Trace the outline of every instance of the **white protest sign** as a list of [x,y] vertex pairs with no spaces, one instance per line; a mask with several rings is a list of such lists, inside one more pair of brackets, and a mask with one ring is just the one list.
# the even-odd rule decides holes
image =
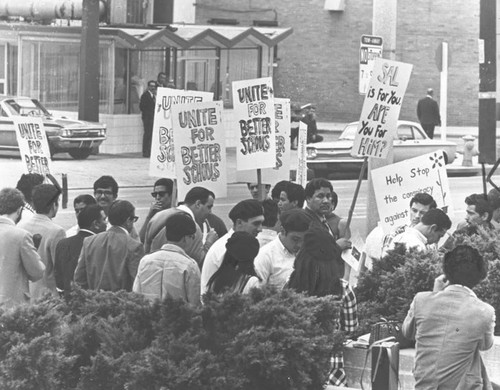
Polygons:
[[438,208],[443,208],[450,216],[452,204],[443,151],[437,151],[431,153],[375,169],[371,171],[378,210],[380,218],[380,224],[386,234],[410,222],[410,202],[413,196],[418,193],[426,193],[432,196],[436,202]]
[[403,99],[411,73],[412,65],[404,63],[377,58],[374,65],[373,72],[363,106],[351,153],[355,157],[361,157],[386,158],[389,151],[392,146],[392,141],[397,129],[397,123]]
[[25,173],[37,173],[44,175],[51,173],[51,159],[49,146],[42,119],[35,117],[28,117],[16,116],[13,117],[16,134]]
[[150,176],[171,178],[175,178],[175,168],[174,145],[172,129],[171,107],[177,104],[183,104],[213,100],[213,92],[194,91],[180,90],[160,87],[157,91],[155,113],[152,134],[152,145],[149,172]]
[[[275,110],[276,154],[276,164],[274,168],[266,168],[261,170],[262,178],[262,183],[267,184],[274,184],[282,180],[290,180],[290,130],[291,123],[290,118],[290,99],[275,98]],[[236,172],[237,181],[255,183],[257,182],[257,171],[244,170]]]
[[274,109],[274,91],[271,77],[250,80],[234,81],[232,85],[235,125],[234,125],[238,132],[238,137],[239,141],[236,151],[237,170],[251,170],[263,168],[273,168],[276,164],[275,114]]
[[301,121],[299,127],[298,142],[297,155],[298,161],[296,177],[296,183],[301,185],[304,189],[307,183],[307,152],[306,148],[307,142],[307,125]]
[[227,189],[226,157],[225,148],[225,131],[222,121],[222,101],[217,101],[178,105],[174,105],[171,110],[173,123],[173,131],[175,142],[174,150],[177,182],[178,186],[178,198],[183,199],[188,191],[195,186],[205,187],[211,191],[218,197],[227,197]]

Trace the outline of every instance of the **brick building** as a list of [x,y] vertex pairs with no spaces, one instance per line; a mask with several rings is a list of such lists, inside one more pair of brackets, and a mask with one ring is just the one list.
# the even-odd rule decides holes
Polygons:
[[[244,2],[232,0],[196,0],[196,23],[205,24],[211,19],[234,19],[227,21],[241,25],[276,24],[280,27],[292,27],[294,32],[290,38],[279,44],[274,64],[275,95],[303,103],[312,102],[316,104],[319,121],[347,121],[358,120],[364,97],[358,93],[359,50],[361,34],[372,34],[372,0],[340,0],[344,10],[330,11],[324,10],[325,0],[292,1],[288,0],[253,0]],[[478,109],[478,77],[479,1],[461,0],[424,0],[417,2],[409,0],[398,0],[397,25],[396,60],[413,64],[413,70],[400,115],[402,119],[416,120],[416,102],[424,95],[427,88],[432,87],[435,91],[435,97],[439,102],[440,76],[435,60],[437,46],[443,41],[448,42],[451,59],[448,82],[448,125],[477,125]]]

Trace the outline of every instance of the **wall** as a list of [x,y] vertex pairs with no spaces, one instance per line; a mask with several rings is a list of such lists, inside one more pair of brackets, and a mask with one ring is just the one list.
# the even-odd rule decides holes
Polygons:
[[[260,19],[273,20],[276,14],[280,27],[293,27],[295,33],[278,45],[278,67],[274,69],[276,95],[302,103],[312,102],[317,105],[318,121],[345,121],[358,120],[364,98],[358,94],[359,42],[361,35],[372,33],[372,0],[347,0],[344,12],[331,12],[323,10],[324,0],[295,1],[277,0],[197,0],[196,22],[203,25],[212,17],[239,19],[240,25],[251,25],[253,20]],[[415,64],[401,112],[401,119],[417,120],[415,110],[418,99],[424,95],[428,86],[435,89],[435,97],[439,102],[439,72],[435,64],[435,51],[440,41],[447,40],[451,54],[451,65],[449,69],[448,106],[448,125],[477,125],[478,62],[477,43],[479,28],[479,2],[467,0],[424,0],[417,2],[410,0],[398,0],[396,60]]]

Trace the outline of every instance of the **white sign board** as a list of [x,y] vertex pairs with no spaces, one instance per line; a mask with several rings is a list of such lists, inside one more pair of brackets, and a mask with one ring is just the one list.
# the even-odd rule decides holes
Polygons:
[[276,164],[275,114],[274,109],[274,91],[271,77],[257,79],[237,81],[232,83],[233,100],[235,124],[235,128],[238,133],[238,141],[236,152],[237,170],[252,170],[262,168],[273,168]]
[[413,65],[404,63],[377,58],[374,65],[373,73],[364,102],[351,153],[353,157],[369,157],[385,159],[392,145],[392,141],[397,129],[397,121]]
[[150,161],[149,175],[155,177],[175,178],[175,167],[174,146],[171,113],[171,107],[177,104],[185,104],[213,100],[213,92],[194,91],[180,90],[160,87],[157,91],[155,113],[152,134],[152,145]]
[[299,127],[298,142],[297,155],[298,161],[296,177],[296,183],[301,185],[304,189],[307,183],[307,152],[306,148],[307,142],[307,125],[301,121]]
[[452,204],[444,156],[442,150],[375,169],[371,171],[377,206],[380,218],[380,224],[386,234],[410,222],[410,202],[413,196],[418,193],[426,193],[432,196],[437,204],[438,208],[442,208],[450,215],[452,211]]
[[42,119],[35,117],[30,117],[17,116],[13,117],[17,140],[19,147],[25,173],[38,173],[45,176],[51,172],[51,160],[49,146]]
[[196,186],[206,187],[218,197],[227,197],[226,151],[225,146],[225,131],[222,121],[222,101],[216,101],[173,106],[171,110],[173,123],[173,131],[175,142],[174,150],[178,193],[178,198],[183,199],[189,190]]
[[383,47],[383,41],[382,37],[378,36],[362,35],[360,42],[360,56],[359,79],[359,94],[366,94],[371,76],[372,76],[375,59],[382,57]]
[[[276,164],[274,168],[266,168],[261,170],[262,178],[262,183],[273,185],[282,180],[290,180],[290,150],[291,146],[290,137],[291,116],[290,107],[290,99],[275,98],[275,127],[276,137]],[[244,170],[246,171],[236,171],[237,182],[246,182],[257,183],[257,171]]]

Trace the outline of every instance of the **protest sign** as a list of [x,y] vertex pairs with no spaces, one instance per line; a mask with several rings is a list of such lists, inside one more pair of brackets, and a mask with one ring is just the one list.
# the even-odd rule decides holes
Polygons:
[[307,125],[301,121],[299,127],[298,142],[297,155],[298,161],[296,177],[296,183],[301,185],[304,189],[307,183],[307,152],[306,148],[307,142]]
[[413,65],[404,63],[377,58],[374,65],[373,72],[363,106],[351,153],[355,157],[361,157],[386,158],[389,151],[392,147],[392,141],[397,129],[397,121]]
[[175,166],[174,145],[172,127],[171,109],[173,105],[192,103],[213,100],[213,92],[194,91],[180,90],[160,87],[157,91],[155,112],[152,136],[152,145],[149,172],[150,176],[171,178],[175,178]]
[[276,164],[275,112],[274,103],[274,91],[271,77],[263,78],[250,80],[234,81],[232,85],[235,125],[234,125],[238,132],[238,144],[236,151],[237,170],[251,170],[263,168],[273,168]]
[[380,219],[380,223],[386,234],[410,222],[410,202],[413,196],[418,193],[426,193],[432,196],[437,203],[437,207],[442,208],[450,215],[452,204],[443,151],[437,151],[431,153],[372,170],[372,179]]
[[183,199],[188,191],[195,186],[205,187],[213,192],[218,197],[227,197],[227,189],[226,157],[225,148],[225,131],[222,121],[222,101],[217,101],[208,102],[174,105],[171,110],[175,143],[174,154],[179,198]]
[[38,173],[44,176],[51,173],[51,158],[49,146],[42,119],[35,117],[28,117],[17,116],[13,117],[17,140],[19,147],[25,173]]
[[[276,154],[275,167],[262,169],[262,183],[267,184],[274,184],[282,180],[290,180],[290,127],[291,123],[290,118],[290,99],[275,98],[275,110]],[[256,170],[236,171],[237,182],[248,182],[257,183],[257,175]]]

